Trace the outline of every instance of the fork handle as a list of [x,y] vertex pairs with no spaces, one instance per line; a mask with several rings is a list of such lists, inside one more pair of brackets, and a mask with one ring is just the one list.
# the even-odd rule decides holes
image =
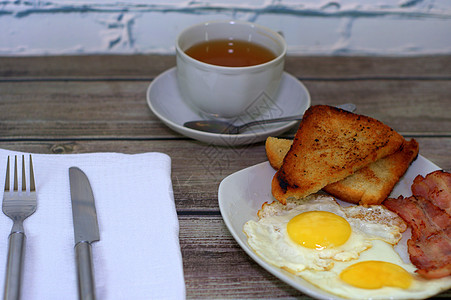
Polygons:
[[25,241],[26,238],[24,232],[15,232],[10,234],[9,239],[9,245],[5,281],[4,298],[5,300],[20,299],[20,292],[22,275],[23,261]]

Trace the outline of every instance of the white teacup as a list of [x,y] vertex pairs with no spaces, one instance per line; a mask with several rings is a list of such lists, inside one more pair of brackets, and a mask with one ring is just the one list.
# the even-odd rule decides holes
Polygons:
[[[191,103],[195,108],[211,117],[220,118],[233,118],[245,113],[248,108],[257,104],[257,102],[266,97],[272,99],[276,96],[282,77],[287,46],[283,36],[265,27],[252,23],[240,21],[213,21],[199,24],[190,27],[181,32],[177,38],[176,43],[177,78],[182,97]],[[270,50],[276,57],[265,63],[243,67],[227,67],[205,63],[191,57],[184,52],[192,46],[207,41],[218,40],[242,40],[257,44]]]

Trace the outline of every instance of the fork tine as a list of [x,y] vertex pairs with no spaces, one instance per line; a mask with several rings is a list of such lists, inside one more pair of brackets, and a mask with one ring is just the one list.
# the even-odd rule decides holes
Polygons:
[[22,191],[26,191],[26,181],[25,166],[25,162],[24,155],[22,155]]
[[7,160],[7,167],[6,171],[5,186],[5,191],[8,192],[9,192],[10,188],[10,158],[8,155]]
[[13,186],[14,184],[13,189],[14,191],[18,191],[18,183],[17,166],[17,156],[15,156],[15,160],[14,173],[14,181]]
[[31,153],[30,156],[30,190],[31,192],[35,192],[35,186],[34,173],[33,169],[32,158]]

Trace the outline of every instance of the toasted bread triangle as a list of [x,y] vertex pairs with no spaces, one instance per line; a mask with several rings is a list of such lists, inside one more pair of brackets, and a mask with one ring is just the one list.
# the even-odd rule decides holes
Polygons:
[[[391,192],[395,185],[407,170],[409,166],[418,154],[419,146],[414,138],[409,141],[405,141],[402,147],[396,152],[378,160],[358,170],[351,175],[337,182],[326,185],[323,190],[334,196],[338,197],[341,200],[357,204],[368,205],[381,204]],[[266,141],[265,147],[268,160],[272,167],[277,170],[281,167],[284,157],[289,150],[292,144],[292,140],[275,138],[276,137],[268,137]]]
[[289,197],[302,198],[318,191],[328,184],[339,181],[352,174],[361,168],[381,158],[396,152],[402,145],[404,140],[402,136],[386,125],[379,121],[369,117],[348,112],[334,107],[323,105],[319,105],[310,107],[305,113],[292,145],[285,157],[282,165],[275,175],[272,182],[272,192],[274,197],[284,205]]

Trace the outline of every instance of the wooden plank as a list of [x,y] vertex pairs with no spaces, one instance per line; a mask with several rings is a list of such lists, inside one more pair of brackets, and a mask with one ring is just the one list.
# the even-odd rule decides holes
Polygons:
[[288,57],[286,63],[286,71],[300,78],[312,78],[317,79],[321,78],[328,79],[339,79],[343,80],[357,78],[398,78],[402,79],[419,77],[424,78],[447,77],[451,76],[451,71],[448,67],[451,63],[451,56],[427,56],[405,57],[361,57],[351,56],[329,57],[298,57]]
[[450,90],[451,80],[437,81],[416,81],[377,80],[351,81],[345,82],[309,81],[305,83],[310,92],[313,104],[328,104],[332,105],[347,102],[351,102],[357,105],[356,113],[367,115],[382,121],[404,135],[451,135],[451,115],[446,107],[451,107]]
[[[110,152],[133,153],[149,152],[153,151],[166,153],[172,158],[172,182],[177,209],[184,212],[195,211],[218,211],[217,194],[220,182],[230,174],[250,166],[267,161],[263,143],[236,148],[226,147],[209,146],[195,141],[165,140],[139,141],[128,140],[120,141],[101,140],[93,141],[0,141],[0,148],[34,153],[65,154],[100,152]],[[451,149],[451,138],[428,138],[417,138],[420,145],[420,154],[446,170],[451,171],[451,162],[449,158],[449,149]]]
[[153,78],[162,72],[174,66],[175,66],[175,56],[170,55],[84,55],[82,56],[44,56],[22,57],[0,57],[0,78],[22,78],[35,79],[39,80],[53,78],[69,79],[86,78],[96,78],[100,79],[105,78],[111,79],[118,78],[129,78],[133,79],[140,78]]
[[[4,138],[48,138],[52,139],[59,138],[76,139],[81,137],[88,138],[179,138],[182,136],[168,128],[151,112],[146,102],[146,92],[149,82],[122,81],[78,82],[80,81],[58,82],[0,82],[0,135]],[[451,115],[448,109],[442,109],[451,105],[449,95],[451,80],[411,80],[407,81],[387,80],[376,80],[324,81],[310,80],[304,82],[310,92],[313,104],[326,104],[335,105],[346,102],[354,102],[358,108],[356,112],[374,117],[389,125],[402,134],[418,136],[429,135],[451,135]]]
[[179,216],[180,228],[180,241],[182,253],[187,291],[187,298],[191,299],[210,298],[263,298],[268,296],[275,297],[300,297],[302,294],[293,288],[287,285],[257,265],[238,245],[229,233],[220,216],[197,217],[185,216]]
[[[0,57],[0,78],[15,79],[19,78],[36,79],[41,80],[47,78],[107,78],[111,79],[118,78],[152,78],[164,71],[175,66],[175,57],[171,55],[89,55],[85,56],[54,56],[32,57]],[[347,78],[378,77],[403,78],[422,77],[451,77],[451,70],[447,66],[451,65],[451,56],[442,56],[390,57],[357,57],[337,56],[333,57],[325,56],[288,56],[286,62],[286,71],[296,76],[304,78]]]
[[15,137],[32,138],[33,134],[38,138],[48,137],[50,138],[57,137],[76,138],[82,136],[89,138],[114,137],[132,137],[136,138],[153,136],[180,137],[164,125],[151,112],[146,103],[146,92],[149,82],[102,82],[18,82],[0,83],[1,96],[0,107],[0,132],[3,137]]

